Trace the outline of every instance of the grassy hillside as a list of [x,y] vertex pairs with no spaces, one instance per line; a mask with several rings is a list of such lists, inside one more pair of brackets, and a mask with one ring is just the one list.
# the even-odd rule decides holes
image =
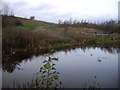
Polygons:
[[39,27],[43,28],[47,28],[55,26],[55,24],[51,23],[49,23],[41,21],[33,20],[20,18],[19,19],[22,23],[26,29],[30,30],[34,30]]
[[[61,48],[75,46],[75,45],[80,46],[86,45],[97,46],[119,46],[120,36],[116,33],[104,35],[105,31],[100,29],[102,26],[97,25],[91,24],[87,24],[87,26],[83,24],[79,23],[75,24],[71,24],[67,23],[57,24],[40,21],[21,18],[16,17],[12,16],[2,16],[3,22],[2,20],[3,26],[3,55],[12,55],[15,53],[20,53],[18,52],[27,53],[31,53],[40,52],[38,53],[59,49]],[[99,26],[99,28],[96,28],[96,25],[97,27]],[[105,26],[104,28],[106,28]]]

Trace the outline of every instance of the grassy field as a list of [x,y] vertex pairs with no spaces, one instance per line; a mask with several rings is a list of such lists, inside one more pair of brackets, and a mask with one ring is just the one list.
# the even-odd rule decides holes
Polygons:
[[[15,17],[11,16],[2,16],[3,20],[2,22],[3,24],[3,44],[2,42],[3,48],[3,55],[8,55],[19,52],[24,52],[24,53],[42,51],[48,50],[49,51],[53,49],[57,49],[66,47],[79,46],[87,45],[100,46],[119,46],[120,44],[120,37],[118,33],[117,32],[113,32],[112,34],[106,34],[108,35],[102,34],[107,32],[109,31],[107,31],[99,29],[102,28],[107,29],[105,28],[109,26],[104,27],[99,25],[98,26],[93,24],[87,24],[87,26],[86,27],[83,23],[82,26],[80,22],[80,24],[70,24],[66,23],[58,24],[50,23],[42,21],[33,20],[22,18]],[[115,30],[116,31],[116,27]],[[100,35],[97,35],[98,34]]]

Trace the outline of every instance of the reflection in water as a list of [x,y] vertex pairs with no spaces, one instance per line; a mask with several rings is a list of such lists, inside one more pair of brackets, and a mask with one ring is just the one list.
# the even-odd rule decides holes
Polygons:
[[20,66],[19,63],[21,63],[23,60],[27,62],[29,56],[30,57],[33,55],[29,54],[24,54],[18,53],[20,54],[14,54],[16,55],[12,54],[12,55],[8,57],[4,57],[4,56],[3,54],[2,67],[3,71],[7,71],[7,72],[11,73],[16,69],[14,68],[18,68]]
[[[90,81],[93,85],[94,83],[94,81],[100,84],[98,85],[103,88],[113,88],[119,86],[117,85],[118,75],[118,68],[117,64],[118,62],[117,57],[117,53],[120,52],[120,49],[118,48],[103,48],[87,47],[83,47],[81,48],[77,48],[69,49],[69,48],[64,50],[53,53],[51,56],[59,57],[60,62],[56,62],[56,67],[57,69],[60,73],[60,81],[62,81],[64,87],[69,88],[78,88],[83,87],[85,82],[88,81]],[[7,87],[7,84],[10,88],[11,87],[10,80],[12,83],[12,79],[16,78],[17,80],[21,82],[21,84],[26,82],[30,82],[33,77],[33,75],[38,69],[38,68],[43,65],[41,64],[43,59],[41,60],[38,58],[44,58],[44,56],[35,56],[30,59],[22,60],[18,62],[17,61],[12,60],[13,62],[13,63],[10,64],[14,64],[15,67],[10,70],[5,68],[4,67],[3,75],[3,83],[4,87]],[[7,66],[8,63],[3,62],[5,63],[3,64]],[[16,69],[18,68],[15,68],[19,66],[19,70]],[[4,71],[6,71],[9,70],[9,73]],[[14,63],[15,62],[17,62],[18,63]],[[16,64],[19,63],[19,65]],[[97,78],[96,79],[96,80],[93,79]]]
[[96,81],[89,81],[85,83],[84,88],[89,88],[93,89],[96,88],[100,88],[99,82],[98,84]]
[[58,58],[52,57],[46,54],[43,55],[46,56],[46,59],[42,61],[43,64],[35,75],[35,78],[33,79],[32,80],[29,84],[29,82],[25,84],[24,83],[21,87],[20,83],[19,83],[15,81],[13,83],[13,87],[11,88],[63,88],[62,85],[62,83],[59,79],[59,74],[60,74],[57,70],[55,66],[56,66],[55,61],[58,61]]
[[[32,54],[24,54],[20,55],[22,54],[16,54],[18,55],[14,55],[10,57],[3,58],[2,64],[3,66],[2,67],[3,71],[8,71],[6,72],[12,73],[15,69],[16,68],[20,69],[19,66],[20,66],[19,63],[20,63],[24,60],[26,62],[28,61],[26,60],[31,60],[30,57],[33,57],[32,56]],[[120,48],[108,47],[100,47],[101,50],[105,52],[110,52],[108,53],[115,54],[120,53]],[[64,50],[60,50],[60,51],[64,51],[67,55],[68,52],[72,52],[74,49],[74,51],[78,49],[80,47],[76,48],[65,48]],[[85,53],[86,50],[93,48],[94,49],[97,47],[81,47],[81,51],[82,49]],[[101,62],[101,60],[97,60],[100,62]],[[28,57],[29,57],[29,59],[27,59]]]

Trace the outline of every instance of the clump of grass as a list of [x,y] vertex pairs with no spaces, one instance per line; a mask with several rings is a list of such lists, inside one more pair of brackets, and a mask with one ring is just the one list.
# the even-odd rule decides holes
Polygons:
[[103,44],[108,43],[108,39],[106,38],[101,37],[98,39],[98,43],[99,42]]
[[54,49],[55,48],[59,48],[68,47],[73,46],[69,43],[57,43],[52,45]]

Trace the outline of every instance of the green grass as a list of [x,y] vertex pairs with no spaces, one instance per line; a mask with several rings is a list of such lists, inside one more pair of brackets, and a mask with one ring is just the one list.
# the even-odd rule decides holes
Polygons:
[[96,39],[99,44],[103,45],[107,45],[116,44],[116,46],[119,42],[119,40],[120,40],[118,35],[111,35],[107,36],[97,37],[97,39]]
[[[36,28],[41,27],[41,28],[49,28],[49,27],[52,27],[55,26],[56,24],[42,21],[44,21],[30,20],[30,19],[24,19],[24,18],[15,17],[13,19],[17,18],[16,19],[19,19],[22,22],[24,28],[28,29],[28,30],[36,30]],[[12,18],[12,17],[11,17]]]
[[103,37],[99,37],[101,38],[98,38],[98,42],[102,43],[103,44],[108,42],[108,39]]
[[29,25],[25,27],[29,30],[33,30],[38,27],[34,25]]
[[68,43],[55,43],[57,44],[53,44],[52,47],[55,48],[60,48],[72,46],[72,44]]

